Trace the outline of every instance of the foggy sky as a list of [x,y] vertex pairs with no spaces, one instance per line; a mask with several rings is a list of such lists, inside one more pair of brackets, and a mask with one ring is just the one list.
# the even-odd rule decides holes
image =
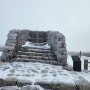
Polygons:
[[90,35],[90,0],[0,0],[0,45],[4,45],[5,42],[7,37],[7,33],[12,29],[23,29],[38,30],[42,30],[46,31],[49,30],[58,31],[64,34],[66,38],[66,42],[68,51],[90,51],[90,41],[89,43]]

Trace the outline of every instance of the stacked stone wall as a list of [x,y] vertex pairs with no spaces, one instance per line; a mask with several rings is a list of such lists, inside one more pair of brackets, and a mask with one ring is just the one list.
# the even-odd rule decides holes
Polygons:
[[45,32],[41,31],[37,31],[23,30],[11,30],[8,35],[7,38],[6,44],[5,45],[5,49],[2,55],[2,58],[1,56],[2,61],[9,61],[13,60],[12,61],[14,60],[17,53],[21,48],[22,45],[25,44],[26,41],[30,41],[31,40],[33,42],[38,43],[47,42],[52,48],[52,52],[56,55],[57,61],[59,65],[66,65],[67,61],[67,53],[65,40],[65,36],[62,34],[58,32],[54,31],[49,31]]
[[48,31],[47,34],[47,40],[48,44],[52,47],[52,52],[56,55],[57,61],[59,65],[66,65],[67,63],[67,52],[66,47],[65,36],[62,34],[58,32],[50,31]]
[[28,39],[29,30],[11,30],[7,36],[7,38],[4,51],[1,57],[2,61],[11,61],[12,58],[12,62],[13,61],[16,55],[18,50],[20,50],[21,46],[22,45],[26,42],[25,41],[29,40]]
[[7,38],[5,46],[4,51],[2,54],[1,59],[4,61],[10,61],[8,60],[14,58],[16,54],[16,49],[17,45],[16,42],[17,44],[17,39],[18,35],[16,30],[11,30],[8,35]]
[[17,40],[17,44],[16,42],[17,46],[17,51],[20,50],[21,46],[24,44],[25,44],[26,41],[28,41],[29,34],[29,30],[18,30],[17,33],[18,35]]

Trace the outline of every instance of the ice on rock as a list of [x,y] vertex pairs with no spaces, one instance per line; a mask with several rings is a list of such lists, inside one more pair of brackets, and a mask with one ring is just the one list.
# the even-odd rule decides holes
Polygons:
[[27,46],[30,47],[34,47],[38,48],[49,49],[51,47],[47,44],[40,46],[36,46],[31,42],[27,42],[29,41],[25,42],[25,44],[21,46],[23,47]]
[[28,85],[26,86],[25,86],[21,89],[24,90],[44,90],[41,86],[37,85]]

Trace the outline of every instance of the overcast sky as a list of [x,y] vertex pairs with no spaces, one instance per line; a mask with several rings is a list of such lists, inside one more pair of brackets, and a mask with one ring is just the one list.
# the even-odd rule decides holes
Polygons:
[[4,44],[6,40],[7,34],[11,29],[23,29],[38,30],[42,30],[46,31],[48,30],[59,31],[64,34],[66,38],[66,42],[68,51],[90,51],[90,40],[89,42],[90,36],[90,0],[0,0],[0,45],[2,45]]

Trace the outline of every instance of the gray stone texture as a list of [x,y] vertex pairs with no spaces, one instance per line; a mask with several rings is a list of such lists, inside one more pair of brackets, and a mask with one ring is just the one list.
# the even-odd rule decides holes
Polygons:
[[57,61],[59,65],[66,65],[67,63],[67,52],[66,47],[65,36],[62,34],[58,32],[52,31],[48,31],[47,34],[47,40],[48,44],[52,47],[52,52],[56,55]]
[[[19,83],[18,80],[16,84],[15,81],[16,83],[16,79],[11,78],[13,79],[7,79],[2,81],[0,78],[0,83],[1,87],[0,85],[0,90],[90,90],[90,82],[89,82],[84,79],[80,77],[80,80],[74,83],[67,83],[61,82],[57,83],[59,82],[53,82],[55,81],[48,83],[50,82],[41,81],[43,82],[36,82],[35,85],[31,85],[31,82],[19,81],[22,83]],[[42,89],[40,89],[41,86]],[[3,85],[2,83],[3,81]]]
[[42,31],[38,31],[22,30],[11,30],[7,36],[7,38],[4,51],[1,57],[2,61],[13,61],[13,60],[16,56],[18,51],[20,50],[22,45],[25,44],[26,41],[28,41],[36,43],[40,43],[47,42],[51,47],[52,51],[55,55],[55,56],[57,59],[58,64],[61,65],[66,65],[67,63],[67,52],[66,47],[65,36],[62,34],[58,32],[54,31],[48,31],[46,32]]
[[10,31],[7,37],[7,39],[4,51],[1,57],[2,60],[5,61],[9,61],[9,59],[13,58],[15,56],[15,52],[17,40],[17,35],[16,30],[11,30],[13,31]]
[[46,90],[48,89],[53,90],[90,90],[90,82],[86,81],[85,79],[81,78],[80,81],[75,82],[77,83],[69,83],[61,82],[57,83],[59,82],[54,82],[54,81],[49,83],[44,81],[40,82],[37,82],[34,84],[39,85],[45,89]]

